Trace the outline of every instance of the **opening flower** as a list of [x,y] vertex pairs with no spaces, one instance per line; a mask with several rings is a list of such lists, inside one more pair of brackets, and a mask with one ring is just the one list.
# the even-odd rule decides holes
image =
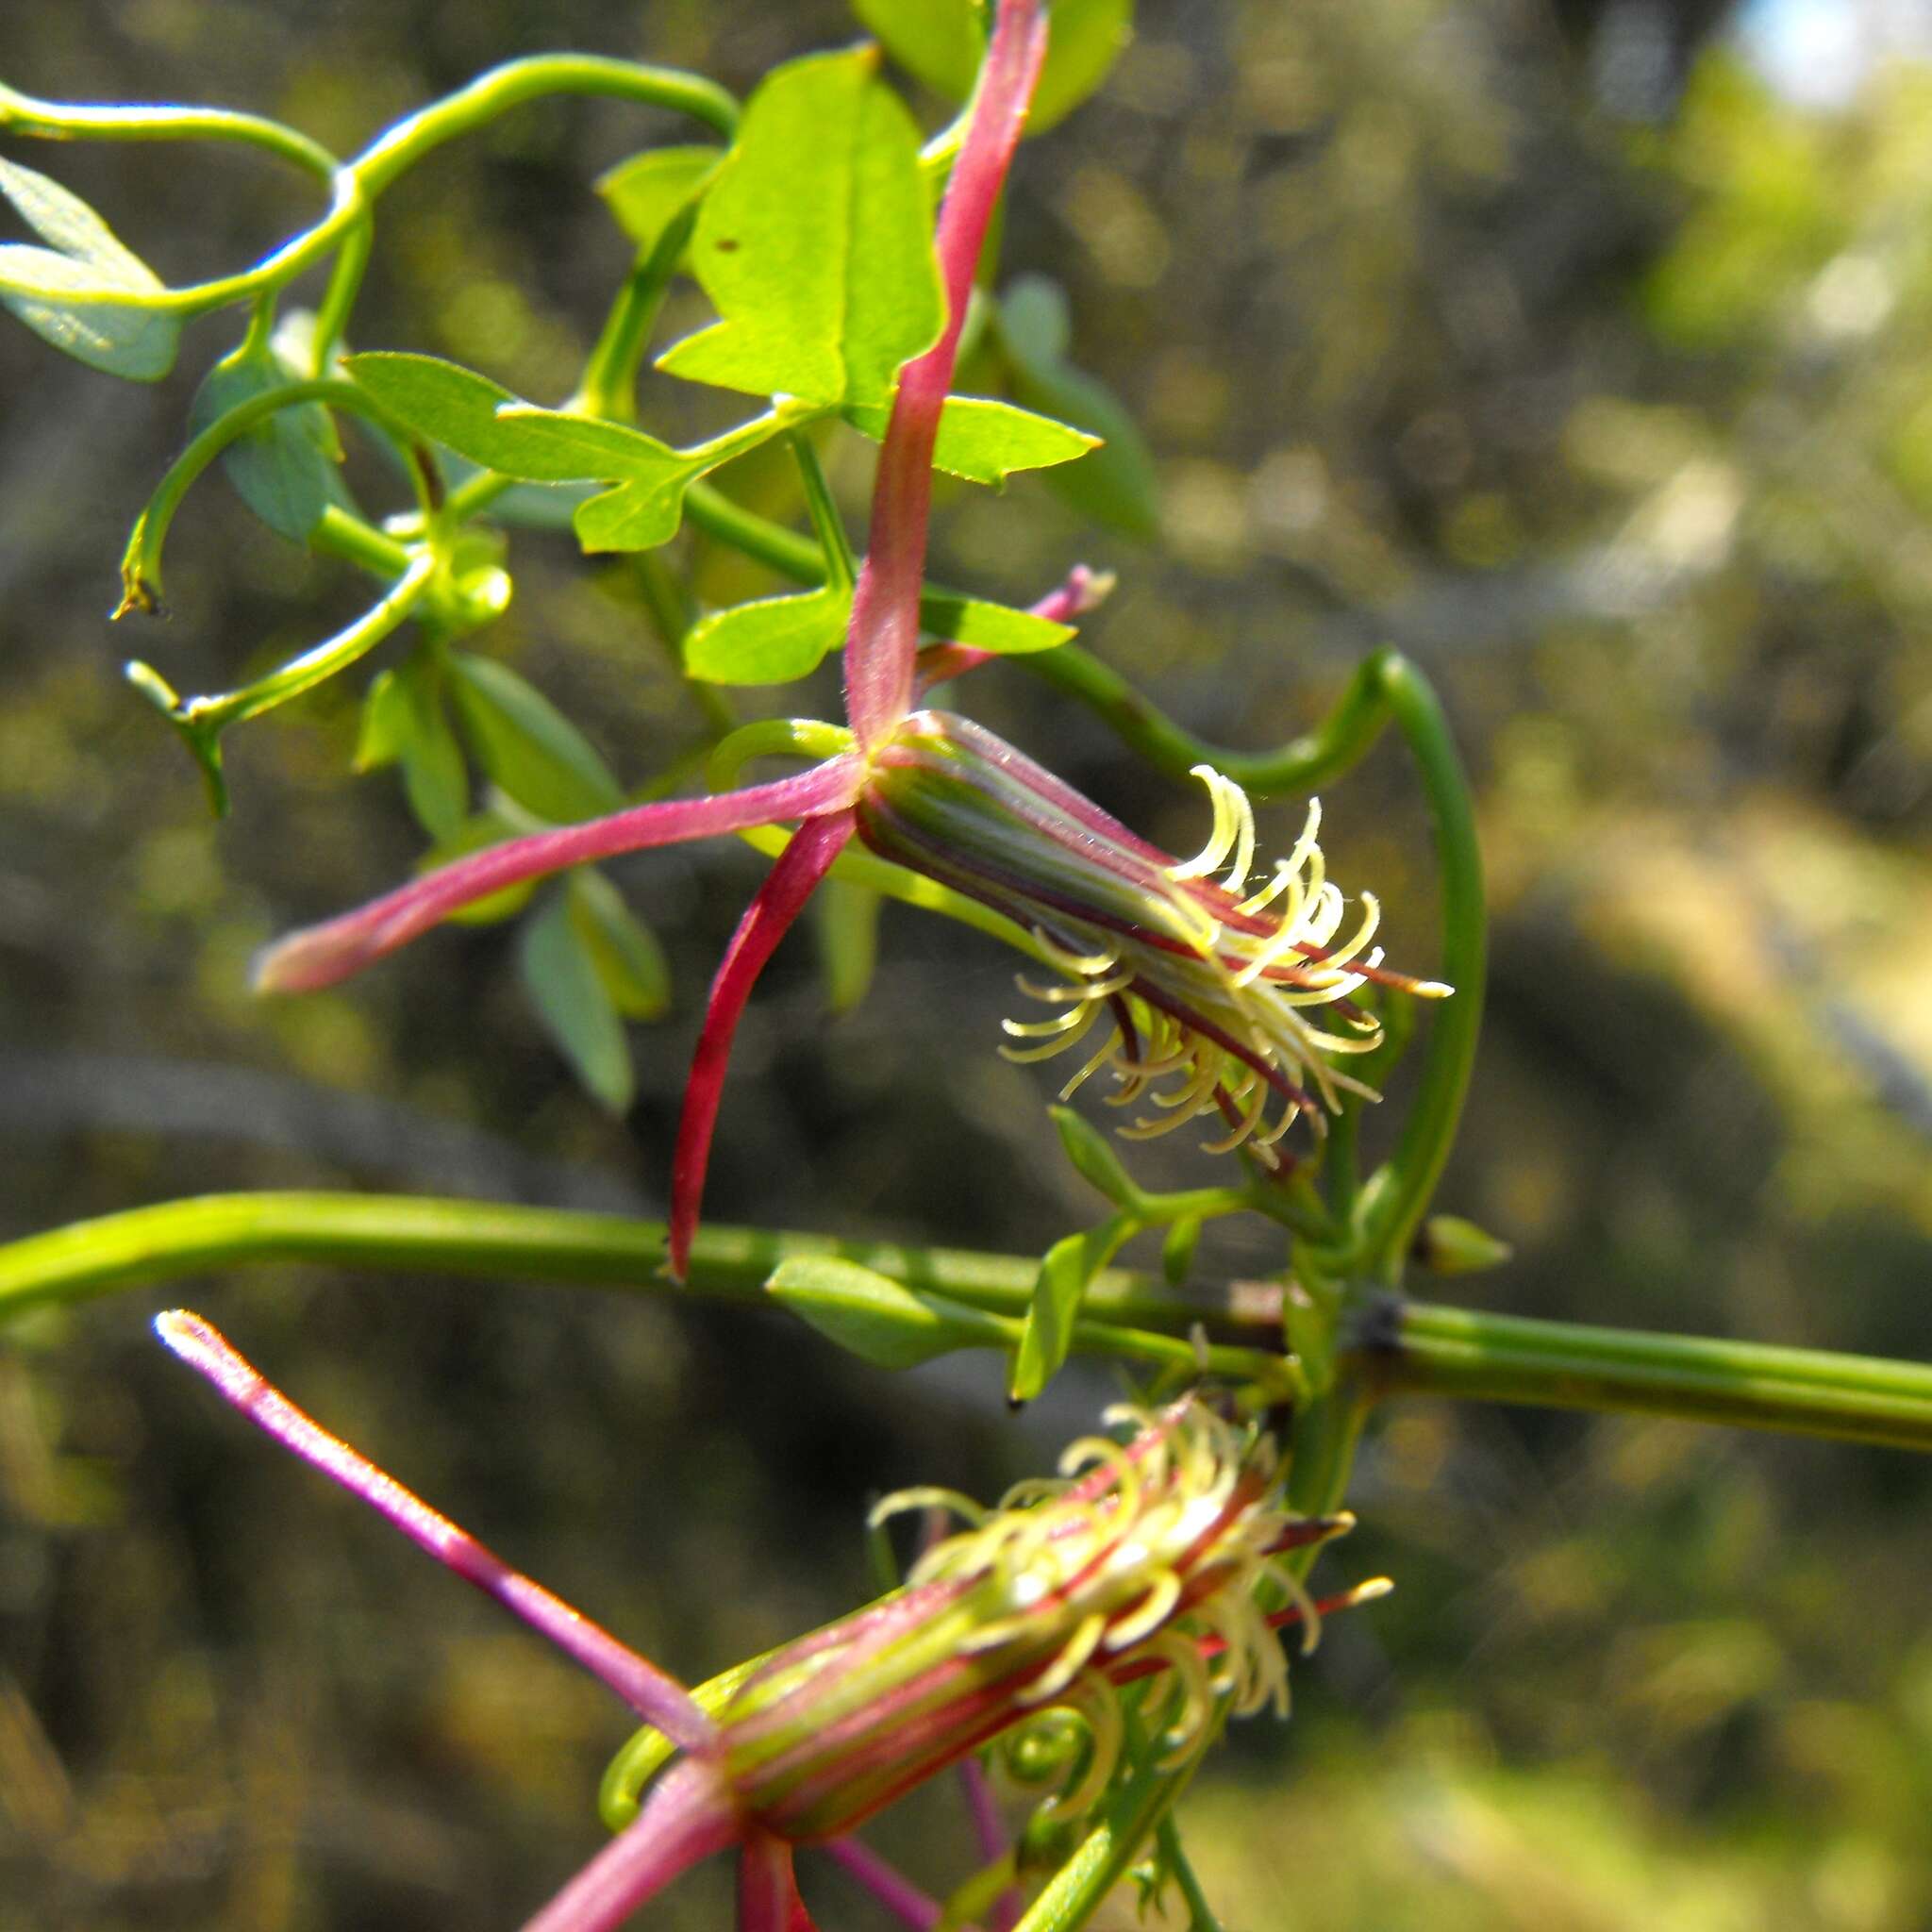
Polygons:
[[[984,727],[941,711],[912,713],[874,759],[856,807],[858,834],[874,851],[988,905],[1029,930],[1064,982],[1046,986],[1022,975],[1021,991],[1058,1011],[1053,1018],[1007,1022],[1008,1059],[1041,1060],[1073,1051],[1102,1023],[1106,1036],[1059,1091],[1065,1101],[1099,1069],[1110,1066],[1117,1087],[1110,1104],[1148,1108],[1121,1129],[1130,1139],[1163,1135],[1202,1115],[1223,1115],[1228,1131],[1206,1145],[1224,1153],[1248,1141],[1271,1147],[1306,1110],[1318,1125],[1343,1091],[1376,1097],[1330,1060],[1373,1050],[1382,1030],[1349,996],[1368,980],[1435,997],[1449,989],[1386,970],[1370,944],[1380,918],[1376,899],[1364,893],[1353,934],[1339,939],[1347,903],[1326,873],[1319,842],[1320,802],[1311,802],[1302,835],[1259,890],[1249,891],[1257,841],[1252,808],[1239,786],[1208,766],[1196,766],[1213,803],[1213,826],[1204,851],[1186,863],[1169,857]],[[1329,1008],[1339,1024],[1318,1024],[1310,1009]]]
[[[836,754],[801,774],[697,799],[657,802],[492,847],[271,947],[258,963],[257,985],[277,992],[311,990],[341,980],[475,901],[545,874],[625,852],[794,821],[798,827],[741,919],[714,978],[687,1085],[673,1165],[668,1267],[680,1279],[687,1269],[734,1029],[763,965],[855,833],[876,851],[1019,920],[1067,984],[1026,991],[1058,1009],[1051,1019],[1008,1023],[1016,1058],[1041,1058],[1073,1048],[1104,1018],[1107,1036],[1064,1091],[1110,1064],[1120,1105],[1141,1107],[1124,1131],[1154,1135],[1209,1113],[1225,1122],[1214,1147],[1273,1143],[1300,1115],[1336,1107],[1341,1091],[1368,1091],[1330,1061],[1372,1048],[1379,1030],[1348,995],[1368,978],[1426,994],[1448,989],[1387,973],[1368,948],[1377,914],[1367,895],[1352,935],[1339,940],[1346,906],[1323,872],[1314,814],[1292,853],[1257,891],[1248,890],[1255,831],[1245,797],[1224,777],[1202,767],[1214,805],[1214,834],[1197,860],[1180,865],[991,733],[942,712],[914,709],[933,453],[976,265],[1044,54],[1046,28],[1040,0],[999,0],[969,126],[949,178],[935,238],[949,318],[937,344],[901,369],[878,466],[868,550],[857,582],[844,658],[847,729]],[[1081,570],[1037,609],[1075,616],[1104,586]],[[942,643],[926,673],[953,676],[977,655]]]
[[1021,1484],[991,1511],[948,1491],[911,1490],[880,1504],[874,1521],[906,1509],[950,1509],[970,1526],[927,1550],[901,1590],[693,1693],[493,1554],[291,1403],[200,1317],[179,1309],[156,1318],[159,1338],[267,1434],[359,1497],[427,1552],[505,1606],[616,1691],[655,1728],[628,1758],[635,1785],[661,1768],[631,1820],[527,1925],[525,1932],[609,1932],[691,1865],[733,1846],[740,1855],[739,1932],[796,1932],[810,1925],[792,1877],[792,1847],[824,1843],[890,1905],[938,1919],[937,1906],[847,1834],[898,1796],[1001,1736],[1053,1713],[1076,1719],[1088,1737],[1051,1814],[1075,1818],[1100,1801],[1121,1762],[1125,1732],[1118,1688],[1144,1677],[1169,1680],[1142,1707],[1161,1726],[1158,1748],[1176,1766],[1206,1741],[1221,1710],[1287,1709],[1288,1664],[1277,1631],[1298,1623],[1311,1650],[1324,1614],[1384,1593],[1382,1578],[1315,1603],[1285,1557],[1347,1530],[1352,1517],[1295,1518],[1282,1507],[1279,1459],[1267,1435],[1235,1427],[1192,1398],[1155,1414],[1122,1407],[1108,1419],[1136,1430],[1129,1441],[1087,1437],[1068,1448],[1058,1477]]

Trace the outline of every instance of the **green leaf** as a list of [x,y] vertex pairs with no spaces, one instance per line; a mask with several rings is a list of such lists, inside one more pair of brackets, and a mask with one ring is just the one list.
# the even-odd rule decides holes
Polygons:
[[[434,357],[382,351],[347,358],[345,367],[354,379],[410,429],[481,466],[530,482],[559,483],[597,480],[615,486],[578,504],[572,520],[580,541],[588,551],[626,551],[656,547],[675,535],[681,520],[684,492],[693,479],[748,446],[729,438],[683,453],[634,429],[530,404],[478,375]],[[774,418],[765,434],[783,426]]]
[[834,1014],[851,1011],[861,1004],[870,989],[875,970],[881,895],[871,888],[835,874],[824,878],[810,901],[828,1005]]
[[573,823],[618,810],[624,803],[623,790],[594,748],[551,703],[518,675],[494,660],[454,652],[449,656],[450,691],[482,769],[511,798],[552,824]]
[[[998,399],[953,395],[943,405],[933,458],[933,467],[967,480],[1000,488],[1012,472],[1064,464],[1097,449],[1102,438]],[[874,441],[883,438],[889,418],[886,408],[847,408],[847,419]]]
[[568,896],[559,892],[521,930],[519,958],[523,980],[547,1032],[571,1063],[588,1091],[613,1114],[624,1114],[635,1096],[634,1069],[620,1016],[573,921]]
[[1048,1110],[1069,1160],[1083,1177],[1119,1209],[1137,1208],[1144,1197],[1121,1162],[1110,1141],[1072,1107],[1058,1105]]
[[[256,515],[276,533],[298,542],[306,541],[330,504],[352,508],[338,470],[341,453],[333,419],[322,404],[307,403],[279,410],[229,444],[221,460],[229,482]],[[291,377],[270,350],[242,348],[214,366],[199,389],[190,412],[190,435],[198,434],[233,408],[288,385]]]
[[656,452],[665,447],[620,426],[566,417],[563,428],[552,423],[536,425],[519,417],[499,417],[499,410],[530,408],[524,400],[481,375],[439,358],[404,352],[373,352],[345,358],[344,372],[410,430],[484,467],[530,481],[601,480],[618,473],[634,440],[649,443]]
[[146,296],[166,294],[165,286],[142,259],[126,248],[89,205],[47,175],[0,158],[0,192],[51,248],[14,243],[0,245],[0,301],[45,341],[88,365],[129,379],[153,381],[167,374],[174,363],[181,329],[181,317],[131,304],[89,302],[86,295],[110,290]]
[[594,185],[619,224],[642,254],[649,254],[673,221],[704,193],[724,159],[725,152],[712,145],[660,147],[645,151],[608,170]]
[[1417,1242],[1418,1259],[1435,1274],[1457,1274],[1479,1272],[1501,1265],[1512,1257],[1512,1246],[1472,1221],[1454,1215],[1440,1214],[1427,1217]]
[[1052,648],[1076,636],[1075,627],[1003,605],[928,588],[921,596],[921,625],[935,637],[1004,655],[1022,655]]
[[1089,1285],[1139,1225],[1133,1218],[1121,1213],[1096,1228],[1065,1237],[1049,1249],[1043,1258],[1025,1317],[1009,1383],[1009,1398],[1016,1403],[1033,1399],[1042,1391],[1065,1361],[1070,1351],[1079,1307]]
[[1203,1224],[1199,1216],[1191,1216],[1175,1221],[1169,1228],[1163,1241],[1161,1262],[1164,1278],[1169,1286],[1177,1290],[1184,1287],[1191,1278]]
[[657,366],[684,378],[762,394],[785,393],[817,405],[888,403],[899,366],[935,342],[944,323],[944,301],[933,245],[931,196],[920,166],[918,131],[904,105],[875,75],[876,55],[863,48],[792,61],[772,73],[750,98],[733,151],[705,198],[691,242],[691,267],[722,319],[666,351]]
[[365,701],[354,769],[366,772],[397,762],[401,765],[406,794],[416,818],[435,841],[451,841],[460,838],[469,805],[468,769],[441,703],[440,673],[427,653],[420,653],[374,679]]
[[[962,102],[971,92],[985,45],[977,0],[854,0],[854,11],[900,64],[938,92]],[[1131,35],[1133,0],[1055,0],[1049,14],[1048,52],[1024,128],[1030,136],[1051,126],[1096,90]]]
[[828,585],[808,592],[756,600],[711,613],[693,625],[683,640],[685,668],[690,676],[716,683],[750,685],[784,683],[808,675],[831,650],[841,645],[849,626],[853,591]]
[[965,1347],[1006,1344],[1010,1326],[998,1317],[940,1296],[912,1290],[861,1265],[825,1255],[788,1257],[766,1282],[767,1291],[831,1341],[876,1367],[907,1369]]
[[1066,298],[1058,286],[1043,276],[1028,276],[1016,281],[1000,299],[996,325],[1016,397],[1101,437],[1103,445],[1087,460],[1048,476],[1045,482],[1080,512],[1127,536],[1151,541],[1159,528],[1158,485],[1153,458],[1142,435],[1123,405],[1104,384],[1064,360],[1070,330]]
[[616,888],[599,871],[580,867],[570,874],[564,887],[578,937],[616,1010],[626,1019],[654,1021],[669,1008],[672,991],[669,964],[653,932],[632,913]]

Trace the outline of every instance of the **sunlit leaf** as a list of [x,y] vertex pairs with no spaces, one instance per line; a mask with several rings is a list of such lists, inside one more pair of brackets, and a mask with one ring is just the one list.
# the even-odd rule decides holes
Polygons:
[[675,375],[759,394],[786,393],[814,404],[886,403],[900,364],[932,345],[943,325],[943,299],[932,241],[932,208],[912,117],[876,75],[873,51],[863,48],[793,61],[769,75],[747,105],[737,145],[706,196],[691,244],[691,263],[722,320],[672,347],[658,365]]
[[852,591],[827,585],[807,592],[756,600],[709,614],[691,627],[684,641],[685,668],[691,676],[711,682],[744,685],[783,683],[806,675],[842,642],[851,618]]
[[578,504],[572,521],[587,551],[625,551],[655,547],[676,534],[687,486],[729,453],[678,451],[635,429],[527,403],[486,378],[437,358],[405,353],[371,353],[349,358],[344,366],[354,378],[410,429],[475,463],[529,482],[560,483],[596,480],[614,486]]
[[784,1260],[766,1284],[767,1292],[827,1338],[875,1367],[906,1369],[965,1347],[1004,1342],[1007,1331],[998,1318],[941,1296],[908,1288],[859,1264],[831,1256],[798,1256]]
[[1008,1391],[1015,1402],[1037,1398],[1064,1363],[1071,1349],[1077,1312],[1091,1281],[1112,1258],[1137,1224],[1124,1216],[1117,1216],[1097,1228],[1069,1235],[1054,1244],[1043,1257],[1024,1323]]
[[608,171],[594,185],[615,219],[644,254],[654,247],[669,225],[703,193],[724,159],[725,151],[713,146],[665,146],[645,151]]
[[[992,398],[953,395],[943,405],[933,458],[934,467],[967,480],[1000,487],[1013,472],[1060,465],[1083,457],[1099,446],[1098,437],[1015,405]],[[845,413],[855,426],[876,441],[884,436],[890,412],[883,407],[849,408]]]
[[928,588],[921,597],[921,625],[938,638],[1005,655],[1021,655],[1053,648],[1076,635],[1075,627],[1007,606]]
[[163,296],[166,285],[111,233],[111,229],[87,203],[49,177],[19,164],[0,158],[0,192],[51,248],[14,243],[0,245],[0,301],[44,340],[90,366],[134,380],[157,380],[173,367],[182,325],[179,316],[129,303],[87,301],[87,294],[111,289],[139,296]]

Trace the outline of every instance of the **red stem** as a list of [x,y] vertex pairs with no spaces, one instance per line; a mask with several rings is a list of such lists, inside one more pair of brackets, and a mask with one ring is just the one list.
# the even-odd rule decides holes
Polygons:
[[824,1849],[878,1901],[890,1914],[914,1932],[933,1932],[944,1916],[941,1903],[899,1872],[891,1864],[857,1839],[849,1836],[829,1840]]
[[877,470],[867,555],[859,575],[845,658],[846,713],[864,751],[891,734],[910,705],[932,483],[932,460],[941,408],[950,388],[973,277],[1044,55],[1048,31],[1040,0],[1001,0],[981,74],[972,121],[947,187],[935,236],[949,318],[937,344],[902,369]]
[[725,833],[843,807],[852,801],[861,774],[857,759],[841,756],[792,776],[713,796],[647,803],[589,822],[506,841],[440,869],[347,914],[292,934],[265,949],[256,962],[254,979],[257,991],[293,993],[335,984],[423,933],[462,907],[516,885],[583,862]]
[[854,815],[849,808],[808,820],[792,838],[742,916],[714,978],[685,1094],[674,1160],[667,1271],[675,1280],[683,1280],[695,1228],[727,1061],[736,1025],[763,965],[854,831]]
[[208,1322],[187,1310],[173,1310],[156,1317],[156,1333],[174,1353],[208,1380],[228,1402],[267,1434],[364,1502],[423,1549],[508,1608],[614,1690],[648,1721],[686,1748],[703,1750],[714,1743],[717,1729],[681,1685],[534,1581],[512,1569],[486,1546],[311,1419],[272,1385]]
[[796,1886],[791,1844],[774,1835],[754,1830],[745,1837],[741,1852],[738,1889],[737,1932],[814,1932],[814,1926]]
[[710,1761],[694,1758],[672,1767],[655,1786],[641,1815],[604,1848],[523,1928],[523,1932],[614,1932],[666,1884],[695,1863],[744,1837],[746,1830]]

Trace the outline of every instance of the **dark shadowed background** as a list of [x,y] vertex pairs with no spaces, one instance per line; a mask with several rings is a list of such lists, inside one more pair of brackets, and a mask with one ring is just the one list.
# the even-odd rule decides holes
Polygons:
[[[1079,558],[1122,575],[1085,641],[1197,730],[1254,749],[1307,727],[1372,644],[1397,641],[1441,683],[1478,787],[1495,915],[1495,982],[1468,1126],[1442,1197],[1516,1245],[1511,1266],[1452,1289],[1496,1308],[1924,1357],[1932,1331],[1932,76],[1899,53],[1801,110],[1744,58],[1752,45],[1816,82],[1797,15],[1863,18],[1853,5],[1724,9],[1647,0],[1143,0],[1139,35],[1102,97],[1021,155],[1004,259],[1067,285],[1077,357],[1132,407],[1158,463],[1159,540],[1096,534],[1039,480],[941,503],[942,575],[1024,602]],[[1400,1588],[1300,1672],[1295,1723],[1249,1724],[1189,1803],[1198,1859],[1233,1928],[1910,1932],[1932,1922],[1932,1485],[1907,1457],[1662,1424],[1418,1405],[1391,1414],[1363,1462],[1348,1574],[1386,1567]],[[0,1235],[201,1190],[331,1185],[656,1210],[704,983],[761,862],[741,847],[687,848],[612,868],[672,953],[675,1010],[635,1037],[641,1098],[621,1123],[589,1102],[531,1019],[500,930],[446,930],[340,992],[265,1006],[244,988],[256,944],[403,877],[420,849],[391,774],[351,779],[357,676],[234,735],[234,817],[216,824],[182,751],[118,676],[139,653],[184,690],[218,689],[316,639],[356,608],[347,572],[281,546],[211,481],[192,497],[171,547],[170,624],[106,625],[125,531],[179,441],[192,388],[240,326],[211,319],[158,387],[115,383],[0,327]],[[244,1429],[152,1344],[145,1292],[19,1324],[0,1341],[0,1924],[335,1932],[514,1924],[596,1844],[591,1795],[624,1713],[541,1645]],[[178,1289],[325,1419],[568,1597],[692,1678],[860,1600],[867,1499],[914,1479],[987,1491],[1040,1464],[1113,1385],[1087,1372],[1013,1423],[990,1363],[888,1380],[772,1318],[573,1291],[273,1267]],[[994,1058],[1011,967],[990,944],[890,908],[872,997],[833,1021],[806,933],[781,952],[741,1028],[708,1202],[719,1218],[1033,1252],[1093,1210],[1053,1142],[1043,1074]],[[272,112],[348,152],[391,118],[512,54],[571,46],[702,69],[741,92],[773,61],[855,33],[832,0],[262,5],[233,0],[15,0],[0,45],[7,81],[60,99],[196,99]],[[567,391],[626,254],[590,181],[673,125],[604,101],[530,108],[418,168],[385,201],[357,343],[443,352],[546,400]],[[632,783],[697,728],[619,575],[538,536],[519,540],[513,612],[480,640],[575,717]],[[282,173],[218,150],[7,145],[75,186],[173,282],[240,267],[311,211]],[[1177,849],[1199,842],[1206,808],[1017,668],[995,668],[960,701]],[[1432,878],[1414,786],[1392,745],[1326,799],[1331,863],[1391,908],[1393,956],[1427,969]],[[937,1886],[967,1870],[962,1821],[936,1790],[879,1832]],[[647,377],[643,420],[682,441],[728,400]],[[708,1874],[654,1907],[653,1925],[718,1924],[722,1881]],[[856,517],[867,461],[857,442],[827,452]],[[838,1877],[807,1870],[829,1920],[862,1922]],[[748,567],[698,555],[714,592],[750,589]],[[1267,1247],[1235,1233],[1211,1265],[1268,1266]],[[1199,1174],[1184,1147],[1146,1171]]]

